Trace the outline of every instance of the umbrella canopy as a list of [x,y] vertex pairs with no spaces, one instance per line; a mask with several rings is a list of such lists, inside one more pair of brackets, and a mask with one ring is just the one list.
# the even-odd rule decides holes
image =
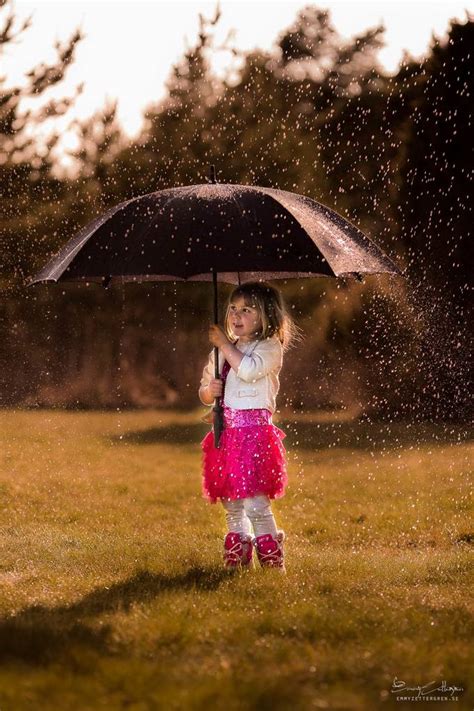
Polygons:
[[399,268],[360,230],[333,210],[307,197],[276,189],[227,184],[199,184],[154,192],[118,204],[85,226],[29,283],[53,281],[85,281],[89,282],[179,280],[205,281],[213,279],[213,273],[223,282],[238,283],[242,280],[357,275],[380,273],[401,274]]
[[[259,280],[324,276],[362,275],[369,273],[401,274],[399,268],[361,231],[334,211],[307,197],[276,189],[215,183],[215,170],[211,166],[211,183],[169,189],[147,194],[119,204],[84,227],[29,283],[68,281],[100,282],[106,285],[113,281],[213,281],[214,299],[214,322],[218,323],[217,280],[232,283],[250,279]],[[223,424],[223,410],[217,397],[213,408],[215,443],[218,448]],[[215,377],[218,378],[218,349],[214,347]]]

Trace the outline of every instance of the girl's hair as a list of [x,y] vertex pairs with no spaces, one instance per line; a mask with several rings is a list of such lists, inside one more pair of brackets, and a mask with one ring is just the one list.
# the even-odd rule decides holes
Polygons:
[[235,339],[235,335],[229,325],[230,305],[236,299],[242,297],[246,305],[257,308],[262,322],[262,328],[257,337],[261,340],[277,335],[285,352],[296,341],[302,339],[301,330],[295,323],[290,315],[280,292],[265,282],[245,282],[233,290],[229,297],[224,321],[227,338]]

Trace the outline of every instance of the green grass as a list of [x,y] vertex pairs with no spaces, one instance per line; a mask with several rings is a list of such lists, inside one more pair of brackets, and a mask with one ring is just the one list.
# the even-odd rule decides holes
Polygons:
[[83,413],[11,411],[1,413],[2,461],[0,480],[1,519],[0,598],[0,710],[178,709],[273,710],[341,709],[364,710],[414,708],[415,702],[396,702],[391,689],[395,676],[413,687],[435,681],[465,687],[457,703],[429,703],[428,708],[474,708],[473,590],[472,445],[467,432],[457,426],[353,423],[308,416],[278,424],[287,434],[290,484],[285,497],[273,504],[278,525],[286,531],[287,575],[261,569],[233,575],[220,566],[225,522],[222,506],[205,502],[200,493],[200,439],[207,432],[197,413]]

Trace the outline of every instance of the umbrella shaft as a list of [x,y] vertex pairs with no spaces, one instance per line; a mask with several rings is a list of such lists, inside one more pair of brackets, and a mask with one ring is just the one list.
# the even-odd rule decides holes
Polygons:
[[[218,302],[217,279],[217,272],[214,270],[212,270],[213,280],[213,308],[214,324],[218,324]],[[215,374],[215,378],[219,377],[218,349],[218,347],[214,346],[214,354]],[[216,406],[218,402],[218,398],[216,398]]]
[[[215,404],[213,409],[214,417],[213,419],[214,423],[214,443],[216,448],[219,448],[220,444],[220,437],[223,425],[223,409],[219,402],[221,398],[217,397],[215,399]],[[217,272],[213,268],[212,272],[213,278],[213,306],[214,324],[218,324],[218,301],[217,278]],[[215,378],[219,378],[218,347],[214,346],[214,354]]]

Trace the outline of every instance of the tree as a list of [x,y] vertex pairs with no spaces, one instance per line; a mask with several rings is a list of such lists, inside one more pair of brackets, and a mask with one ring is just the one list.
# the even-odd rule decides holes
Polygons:
[[472,206],[472,153],[469,149],[472,141],[474,79],[472,71],[471,49],[474,38],[474,23],[470,18],[466,23],[452,22],[446,40],[433,38],[428,57],[418,65],[415,61],[408,71],[400,71],[398,82],[401,94],[405,96],[410,109],[404,128],[404,152],[401,170],[401,189],[398,209],[401,216],[401,231],[412,271],[426,286],[430,284],[459,306],[466,305],[469,297],[468,287],[472,270],[469,255],[473,221]]
[[[221,12],[217,9],[214,18],[207,19],[200,15],[200,31],[195,45],[187,50],[182,59],[172,69],[167,84],[167,95],[164,100],[146,109],[144,130],[137,143],[133,158],[132,174],[135,179],[136,171],[143,167],[149,184],[153,190],[174,185],[197,182],[207,174],[207,165],[211,162],[219,143],[213,127],[211,110],[222,90],[222,84],[210,71],[209,56],[216,50],[211,29],[219,20]],[[137,180],[140,188],[144,187],[143,176]]]
[[[50,87],[61,82],[74,57],[75,48],[82,35],[77,30],[66,44],[56,43],[57,61],[51,64],[42,63],[26,73],[26,84],[22,86],[8,86],[6,75],[0,77],[0,184],[1,188],[0,209],[2,216],[1,245],[2,277],[2,286],[12,288],[29,273],[31,265],[30,254],[41,244],[45,233],[53,234],[57,228],[60,217],[56,203],[64,193],[64,184],[53,176],[51,172],[58,135],[52,135],[45,146],[38,146],[35,137],[35,129],[51,118],[65,113],[82,90],[82,86],[77,87],[76,96],[44,102],[45,95]],[[27,18],[19,27],[11,3],[3,2],[0,8],[0,54],[4,54],[8,46],[14,43],[31,26],[31,18]],[[36,110],[22,108],[22,101],[27,98],[41,101]]]
[[472,308],[470,300],[472,223],[472,140],[474,79],[472,73],[471,49],[474,38],[474,23],[470,17],[465,23],[451,22],[447,38],[442,40],[433,37],[429,54],[422,63],[413,61],[401,69],[397,78],[401,98],[410,111],[400,127],[404,140],[400,171],[401,179],[398,205],[400,236],[406,247],[414,309],[422,326],[420,362],[423,366],[425,411],[437,416],[461,419],[468,417],[472,406],[470,400],[470,374],[468,365],[471,337]]

